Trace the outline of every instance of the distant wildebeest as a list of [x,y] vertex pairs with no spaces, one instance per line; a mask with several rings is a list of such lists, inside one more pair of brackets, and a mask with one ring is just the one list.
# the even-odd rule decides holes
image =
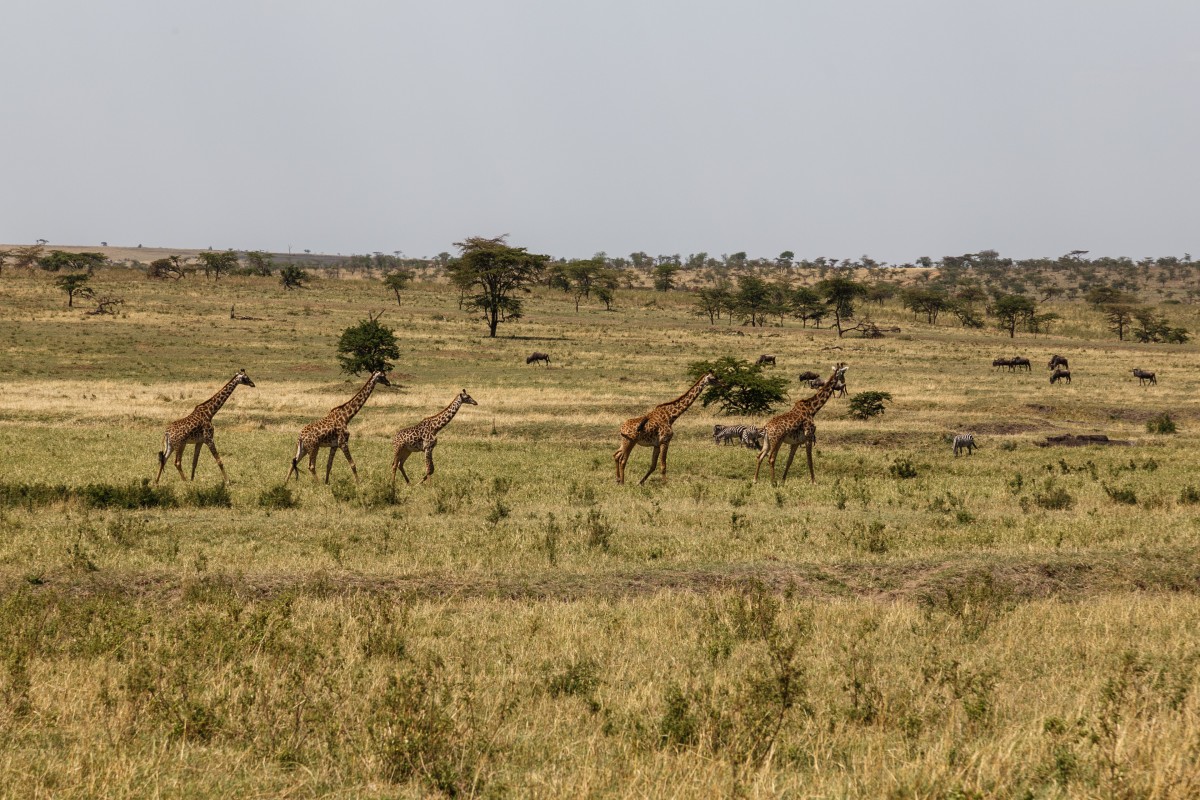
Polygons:
[[993,359],[992,366],[996,368],[1001,367],[1007,367],[1011,369],[1013,368],[1012,359],[1002,358]]
[[1031,361],[1027,358],[1018,356],[1011,359],[1010,366],[1014,370],[1018,367],[1024,367],[1027,371],[1031,371]]
[[[833,387],[834,391],[839,397],[843,397],[847,396],[847,386],[844,378],[838,380]],[[813,389],[819,389],[824,383],[819,377],[808,382],[809,387]]]
[[1067,358],[1057,354],[1053,354],[1048,364],[1048,369],[1053,370],[1056,368],[1060,367],[1064,369],[1069,369],[1069,364]]
[[1148,381],[1150,384],[1157,385],[1156,373],[1150,371],[1146,371],[1139,368],[1132,369],[1133,376],[1139,379],[1139,383],[1143,385]]
[[1050,377],[1050,383],[1053,384],[1060,379],[1064,379],[1069,385],[1071,382],[1071,373],[1069,370],[1061,369],[1056,369]]
[[811,381],[819,379],[820,377],[818,373],[811,371],[805,371],[798,376],[797,380],[803,383],[806,382],[811,383]]
[[526,361],[527,365],[541,361],[548,367],[550,363],[550,358],[548,354],[535,351],[527,357]]
[[756,366],[770,365],[775,367],[776,363],[776,356],[769,354],[761,354],[756,361]]
[[962,450],[966,450],[968,455],[973,455],[973,451],[977,446],[973,433],[955,435],[953,442],[953,453],[956,458]]

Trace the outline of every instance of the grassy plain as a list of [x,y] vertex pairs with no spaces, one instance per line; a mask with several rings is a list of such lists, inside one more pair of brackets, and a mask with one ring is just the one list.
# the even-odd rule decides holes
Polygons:
[[[1098,315],[1078,303],[1048,304],[1063,317],[1051,334],[1032,336],[924,325],[892,305],[872,312],[904,332],[882,340],[838,339],[827,329],[708,327],[683,293],[621,292],[614,314],[539,289],[523,319],[489,341],[444,285],[417,284],[398,306],[376,280],[323,280],[294,293],[260,277],[153,283],[131,269],[99,273],[97,292],[126,299],[120,317],[84,317],[43,275],[0,275],[0,443],[0,593],[0,692],[0,796],[422,796],[434,792],[491,796],[1188,797],[1200,792],[1199,528],[1196,347],[1110,342]],[[797,465],[787,484],[753,483],[754,453],[711,444],[714,410],[695,407],[678,423],[668,481],[616,487],[612,460],[618,423],[684,391],[690,361],[770,352],[787,375],[848,361],[850,391],[887,390],[894,399],[884,416],[859,423],[836,398],[818,415],[817,485]],[[379,389],[352,425],[351,445],[363,481],[356,489],[339,455],[331,486],[290,483],[291,509],[269,505],[289,466],[298,429],[353,394],[360,382],[338,374],[333,349],[340,329],[381,308],[402,339],[394,390]],[[163,505],[125,510],[81,499],[40,501],[30,487],[126,486],[153,477],[164,425],[188,412],[243,366],[258,386],[238,389],[216,419],[216,440],[232,481],[222,497],[210,455],[202,453],[195,488],[165,471]],[[447,404],[464,386],[475,399],[440,436],[432,485],[387,487],[390,435]],[[1103,432],[1130,447],[1040,448],[1047,434]],[[1069,357],[1075,382],[1050,387],[1044,364],[1053,351]],[[948,436],[972,429],[982,445],[974,456],[953,458]],[[991,359],[1019,352],[1035,362],[1031,374],[992,370]],[[1148,434],[1146,421],[1167,411],[1179,426],[1176,435]],[[1175,324],[1200,329],[1193,306],[1163,307]],[[1139,387],[1130,368],[1156,369],[1159,386]],[[551,369],[524,365],[532,349],[551,353]],[[628,474],[643,475],[650,451],[637,449]]]

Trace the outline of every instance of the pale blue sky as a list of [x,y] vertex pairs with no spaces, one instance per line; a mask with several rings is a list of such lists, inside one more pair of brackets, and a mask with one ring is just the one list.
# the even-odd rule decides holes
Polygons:
[[874,258],[897,262],[993,248],[1013,257],[1056,255],[1077,248],[1110,255],[1200,254],[1200,2],[898,0],[609,2],[458,0],[454,2],[177,2],[16,0],[0,7],[5,43],[0,50],[0,241],[195,247],[435,254],[467,236],[509,233],[511,243],[555,255],[707,252]]

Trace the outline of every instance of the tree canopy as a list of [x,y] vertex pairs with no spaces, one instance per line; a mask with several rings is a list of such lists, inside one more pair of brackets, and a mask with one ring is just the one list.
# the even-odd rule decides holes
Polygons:
[[338,360],[344,372],[356,375],[378,371],[388,372],[395,366],[388,359],[398,359],[400,355],[394,330],[379,322],[382,312],[378,314],[369,314],[368,318],[353,326],[344,329],[337,344]]
[[549,256],[528,253],[525,248],[511,247],[505,243],[506,235],[494,238],[472,237],[456,244],[461,254],[449,267],[452,282],[463,292],[463,304],[481,314],[488,327],[490,337],[495,337],[500,322],[521,318],[522,304],[518,294],[530,292],[529,287],[536,282]]

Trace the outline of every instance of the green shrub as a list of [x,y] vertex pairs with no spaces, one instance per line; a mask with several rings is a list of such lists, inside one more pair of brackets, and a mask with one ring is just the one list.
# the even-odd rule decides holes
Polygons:
[[296,507],[298,503],[287,486],[282,484],[264,490],[259,496],[258,501],[259,506],[270,509],[288,509]]
[[185,500],[188,505],[199,507],[223,507],[227,508],[232,506],[232,501],[225,483],[221,482],[210,488],[205,488],[193,486],[188,489]]
[[889,392],[868,391],[855,394],[849,401],[849,415],[860,420],[866,420],[879,415],[885,412],[885,402],[890,402],[892,398]]
[[1161,435],[1176,433],[1178,427],[1167,411],[1163,413],[1150,419],[1146,425],[1148,432]]
[[141,482],[122,486],[107,484],[89,484],[76,491],[77,495],[83,499],[88,506],[95,508],[113,508],[132,509],[158,507],[172,507],[178,504],[171,489],[151,486],[148,478],[143,478]]
[[1105,484],[1103,487],[1107,495],[1115,502],[1130,505],[1136,505],[1138,501],[1136,493],[1133,489],[1128,487],[1118,488],[1109,487]]
[[1034,503],[1045,510],[1069,510],[1075,503],[1075,499],[1066,489],[1050,484],[1044,492],[1038,492],[1033,495]]
[[909,479],[917,477],[918,471],[916,467],[909,458],[898,458],[893,461],[889,468],[889,472],[894,478],[901,479]]
[[1180,504],[1190,505],[1200,503],[1200,492],[1194,486],[1189,484],[1182,489],[1179,499]]
[[726,414],[763,414],[771,412],[777,404],[783,402],[786,396],[785,387],[788,379],[780,375],[769,375],[764,372],[763,366],[727,355],[715,361],[702,361],[690,363],[688,373],[693,381],[712,371],[721,383],[708,385],[700,397],[704,408],[715,402],[720,404],[721,411]]

